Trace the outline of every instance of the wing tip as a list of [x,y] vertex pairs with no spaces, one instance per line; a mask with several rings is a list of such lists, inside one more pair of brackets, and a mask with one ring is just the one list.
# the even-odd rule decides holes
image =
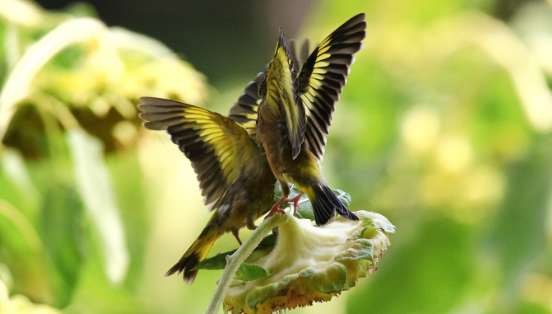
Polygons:
[[306,122],[302,122],[304,123],[300,123],[298,132],[292,136],[290,136],[291,149],[292,159],[295,160],[299,155],[301,153],[303,144],[305,140],[306,134]]
[[172,101],[172,100],[160,98],[159,97],[147,96],[141,96],[138,100],[138,107],[142,107],[146,105],[157,104],[160,102],[168,101]]
[[137,106],[139,118],[143,121],[143,126],[148,129],[153,130],[168,130],[173,124],[178,124],[180,119],[183,119],[186,108],[195,107],[191,105],[177,101],[168,99],[148,96],[144,96],[139,98]]
[[345,22],[335,30],[335,33],[343,32],[350,33],[363,33],[361,37],[364,38],[366,34],[365,33],[366,25],[367,27],[366,17],[365,13],[362,12],[352,17]]
[[279,30],[279,34],[277,46],[275,54],[276,53],[278,53],[279,48],[282,48],[289,62],[289,66],[291,71],[294,72],[296,69],[295,59],[293,53],[291,49],[289,39],[288,41],[286,37],[284,32],[281,27]]
[[296,160],[299,155],[301,151],[301,145],[300,145],[294,144],[296,145],[292,145],[292,160]]
[[282,28],[279,28],[278,46],[284,47],[288,45],[285,35],[285,34]]
[[367,21],[366,20],[366,16],[365,12],[362,12],[358,13],[349,19],[349,21],[356,21],[358,23]]

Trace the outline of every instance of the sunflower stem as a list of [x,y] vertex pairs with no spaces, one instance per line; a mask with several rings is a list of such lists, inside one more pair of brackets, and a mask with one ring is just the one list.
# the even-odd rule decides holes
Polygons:
[[276,214],[269,217],[260,224],[251,235],[227,260],[227,264],[224,270],[221,278],[218,283],[217,288],[206,312],[206,314],[216,314],[218,311],[231,282],[240,266],[250,255],[268,233],[274,228],[286,221],[290,216],[286,213],[282,214]]

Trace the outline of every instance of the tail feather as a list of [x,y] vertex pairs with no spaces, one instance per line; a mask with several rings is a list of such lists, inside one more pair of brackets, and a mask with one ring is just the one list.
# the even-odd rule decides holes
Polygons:
[[347,207],[335,194],[327,185],[320,184],[312,187],[312,194],[308,196],[312,203],[315,219],[317,225],[321,225],[325,224],[334,216],[335,212],[351,220],[358,220],[358,217],[353,212],[349,211]]
[[169,276],[175,273],[182,273],[185,282],[190,283],[195,279],[198,271],[197,266],[207,255],[216,240],[221,236],[220,232],[211,229],[209,225],[208,225],[201,234],[179,260],[179,261],[167,271],[166,276]]

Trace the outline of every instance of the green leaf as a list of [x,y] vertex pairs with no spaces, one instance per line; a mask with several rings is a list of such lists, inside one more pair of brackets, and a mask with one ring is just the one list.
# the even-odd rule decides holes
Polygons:
[[107,160],[108,166],[113,179],[113,187],[118,198],[118,204],[121,211],[121,216],[127,240],[127,245],[130,256],[130,261],[127,275],[125,281],[125,286],[129,288],[133,288],[139,285],[142,277],[146,247],[149,242],[148,240],[151,235],[150,230],[151,225],[150,220],[151,216],[147,206],[145,187],[144,175],[141,171],[136,151],[131,150],[123,154],[110,154]]
[[4,200],[0,199],[0,261],[9,268],[9,271],[13,278],[13,285],[10,290],[13,292],[23,293],[27,296],[36,300],[47,301],[51,301],[49,277],[50,274],[45,264],[45,258],[42,245],[44,245],[32,224],[20,210]]
[[[224,252],[216,255],[210,258],[203,260],[198,266],[199,269],[212,269],[210,270],[223,269],[226,265],[226,261],[227,257],[233,254],[237,250],[232,250],[230,251]],[[266,255],[264,251],[270,250],[274,247],[276,240],[276,235],[273,233],[263,239],[257,247],[252,253],[248,259],[248,261],[255,261],[258,256]]]
[[111,281],[120,282],[124,279],[128,266],[128,251],[122,223],[112,187],[111,179],[102,155],[102,147],[100,142],[79,129],[70,129],[68,133],[68,142],[75,165],[75,174],[79,193],[91,218],[102,243],[106,272]]
[[29,192],[36,193],[36,190],[32,184],[27,170],[22,159],[20,154],[14,150],[9,149],[5,149],[0,156],[1,158],[2,169],[5,173],[13,182],[16,186],[25,192]]
[[218,254],[210,258],[206,259],[199,263],[198,268],[199,269],[208,269],[212,270],[223,269],[226,265],[226,258],[235,252],[235,250],[231,250],[233,251],[229,251],[222,253]]
[[[0,165],[2,172],[0,176],[1,177],[5,176],[7,181],[11,184],[8,185],[15,187],[15,191],[6,193],[12,198],[17,195],[24,208],[36,208],[39,201],[39,195],[36,188],[32,182],[27,168],[20,154],[14,150],[5,148],[0,154]],[[21,204],[15,204],[19,206]]]
[[242,263],[240,267],[236,273],[236,278],[239,280],[246,281],[250,281],[267,277],[270,273],[262,267],[254,264]]
[[54,304],[58,307],[64,307],[68,305],[71,299],[75,289],[78,284],[80,271],[83,264],[84,251],[83,244],[84,238],[84,233],[82,221],[83,211],[83,205],[76,191],[70,186],[63,184],[52,184],[46,191],[44,200],[42,206],[40,221],[40,234],[44,242],[45,250],[54,269],[53,273],[57,274],[54,284],[56,300]]

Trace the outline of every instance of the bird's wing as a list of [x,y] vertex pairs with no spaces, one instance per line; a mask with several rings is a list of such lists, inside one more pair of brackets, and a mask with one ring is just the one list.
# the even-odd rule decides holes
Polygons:
[[300,47],[297,45],[297,41],[293,39],[292,39],[288,41],[288,43],[291,55],[296,66],[300,67],[303,63],[304,64],[309,56],[310,51],[309,48],[309,40],[307,39],[303,40],[302,44]]
[[[258,108],[262,100],[262,96],[260,93],[260,86],[263,84],[266,77],[266,73],[264,70],[258,73],[255,79],[248,83],[243,93],[229,111],[229,117],[247,130],[251,137],[255,138],[257,117],[258,115]],[[307,59],[309,55],[309,40],[304,40],[300,51],[297,52],[295,43],[291,43],[291,51],[294,56],[298,65],[303,64]]]
[[257,74],[255,80],[249,82],[245,89],[243,94],[239,97],[235,104],[231,108],[229,114],[229,118],[235,121],[245,129],[252,138],[255,138],[257,117],[258,115],[258,108],[262,99],[260,94],[259,96],[259,86],[263,83],[265,75],[264,71]]
[[309,56],[310,50],[309,46],[310,44],[308,39],[305,39],[299,49],[298,48],[295,44],[295,40],[291,46],[292,54],[295,56],[298,67],[299,66],[305,63]]
[[365,15],[361,13],[351,18],[323,40],[314,50],[303,65],[297,79],[296,88],[306,112],[307,125],[305,137],[310,151],[320,159],[323,157],[327,134],[335,104],[346,81],[350,66],[353,61],[353,55],[360,49],[362,41],[365,37],[365,30],[366,26]]
[[230,119],[221,115],[199,107],[171,100],[149,97],[142,97],[139,104],[140,116],[145,122],[145,127],[155,130],[165,130],[169,133],[172,140],[190,160],[200,182],[200,187],[206,204],[216,208],[222,205],[221,203],[232,184],[234,184],[243,170],[254,165],[262,156],[256,145],[244,129]]
[[305,133],[306,121],[305,110],[298,100],[294,87],[294,83],[296,78],[294,59],[282,32],[281,32],[274,57],[267,70],[266,81],[266,93],[267,103],[274,106],[278,106],[281,117],[287,128],[288,137],[291,145],[292,157],[294,159],[299,155],[304,138]]

